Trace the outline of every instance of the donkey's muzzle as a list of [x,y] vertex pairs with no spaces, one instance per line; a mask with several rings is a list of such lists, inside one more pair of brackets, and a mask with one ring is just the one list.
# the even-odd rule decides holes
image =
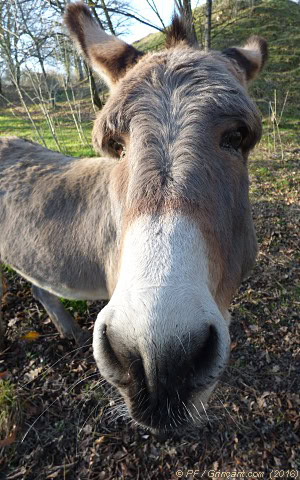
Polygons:
[[117,387],[124,398],[131,415],[137,422],[156,431],[178,429],[201,415],[196,407],[192,413],[188,406],[195,395],[204,398],[208,389],[215,385],[227,362],[227,355],[222,354],[221,341],[221,333],[215,324],[204,324],[198,332],[189,332],[181,338],[176,335],[164,339],[154,338],[135,339],[132,343],[124,343],[124,339],[113,327],[113,322],[102,323],[97,345],[97,353],[94,348],[95,357],[101,374],[111,383]]

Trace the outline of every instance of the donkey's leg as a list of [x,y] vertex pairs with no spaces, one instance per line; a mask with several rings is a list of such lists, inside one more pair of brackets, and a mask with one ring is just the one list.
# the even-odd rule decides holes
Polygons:
[[2,273],[1,262],[0,265],[0,347],[3,345],[4,341],[4,327],[2,319],[2,298],[3,294],[2,279]]
[[53,323],[62,337],[70,338],[75,340],[77,344],[82,344],[86,342],[90,339],[90,334],[87,332],[81,330],[81,329],[73,318],[66,310],[60,301],[58,297],[38,287],[34,286],[33,285],[32,290],[33,296],[43,305]]

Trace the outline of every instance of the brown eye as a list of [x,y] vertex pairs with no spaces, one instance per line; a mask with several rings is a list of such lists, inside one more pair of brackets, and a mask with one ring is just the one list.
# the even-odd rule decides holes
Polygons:
[[233,148],[235,150],[239,150],[247,134],[247,129],[242,127],[240,128],[232,131],[225,134],[222,139],[221,143],[221,147],[229,149]]

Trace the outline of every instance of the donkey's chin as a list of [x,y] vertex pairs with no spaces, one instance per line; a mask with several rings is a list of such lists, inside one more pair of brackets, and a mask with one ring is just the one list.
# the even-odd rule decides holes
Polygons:
[[208,422],[209,418],[207,411],[209,400],[218,382],[213,383],[215,384],[209,386],[205,391],[201,390],[201,392],[193,391],[190,395],[185,397],[185,400],[178,398],[171,398],[163,405],[150,406],[147,401],[146,405],[140,397],[137,401],[136,396],[130,396],[127,392],[119,390],[124,399],[130,416],[138,425],[147,430],[156,436],[160,436],[166,434],[182,433],[188,430],[196,430],[204,426]]

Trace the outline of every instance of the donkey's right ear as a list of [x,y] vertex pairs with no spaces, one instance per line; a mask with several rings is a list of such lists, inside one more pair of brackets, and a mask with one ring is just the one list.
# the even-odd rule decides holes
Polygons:
[[82,2],[68,4],[64,19],[69,33],[79,52],[83,54],[93,69],[98,72],[110,87],[114,85],[119,79],[123,77],[128,69],[136,63],[143,53],[114,36],[106,33],[95,21],[88,7]]

